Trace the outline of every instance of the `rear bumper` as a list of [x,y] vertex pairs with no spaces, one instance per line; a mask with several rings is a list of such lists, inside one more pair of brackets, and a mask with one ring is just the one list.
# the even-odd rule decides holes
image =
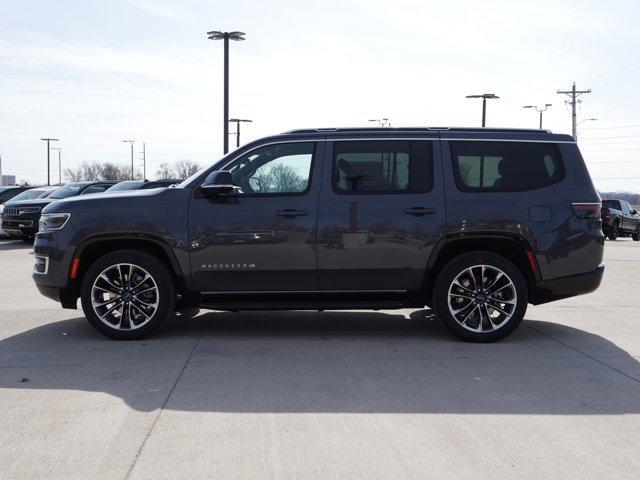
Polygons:
[[544,280],[537,282],[535,293],[530,302],[535,305],[541,304],[574,296],[590,293],[598,288],[604,275],[605,264],[603,261],[596,269],[590,272],[548,280]]

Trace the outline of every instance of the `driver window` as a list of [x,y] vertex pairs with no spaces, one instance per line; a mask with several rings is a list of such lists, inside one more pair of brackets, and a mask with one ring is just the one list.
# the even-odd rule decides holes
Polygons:
[[232,173],[234,183],[240,190],[236,193],[240,195],[297,194],[306,192],[310,184],[311,168],[315,143],[282,143],[284,144],[269,145],[252,151],[234,162],[226,169]]

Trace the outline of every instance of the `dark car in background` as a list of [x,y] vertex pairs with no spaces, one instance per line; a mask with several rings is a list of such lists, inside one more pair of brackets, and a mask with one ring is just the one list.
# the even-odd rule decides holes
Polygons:
[[31,188],[27,186],[4,186],[0,188],[0,205],[8,201],[19,194]]
[[58,200],[81,195],[86,195],[103,192],[116,183],[112,181],[88,181],[72,183],[59,187],[44,198],[38,198],[13,202],[9,205],[6,205],[2,214],[2,229],[9,234],[19,236],[26,241],[31,241],[38,231],[41,210],[49,204]]
[[180,183],[182,180],[172,179],[160,179],[158,180],[136,180],[122,181],[114,185],[107,190],[108,193],[114,193],[120,191],[142,190],[165,187]]
[[34,280],[41,294],[60,302],[64,308],[77,308],[78,298],[89,322],[101,333],[117,339],[136,339],[151,334],[180,305],[230,311],[276,309],[382,309],[431,307],[448,330],[466,341],[489,342],[506,336],[520,324],[529,303],[539,304],[594,291],[600,284],[604,270],[604,238],[600,216],[601,202],[574,138],[541,130],[425,128],[340,129],[297,130],[248,143],[175,187],[72,198],[53,203],[44,209],[34,247]]
[[631,236],[634,241],[640,241],[640,216],[631,204],[625,200],[613,199],[607,199],[602,201],[602,206],[601,215],[603,223],[603,231],[610,240],[615,240],[620,236]]
[[[5,205],[9,205],[13,202],[19,202],[25,200],[29,200],[37,198],[44,198],[55,190],[60,187],[55,186],[53,187],[47,186],[45,187],[36,187],[23,191],[12,198],[7,202],[3,204],[0,204],[0,220],[4,209]],[[3,230],[1,224],[1,219],[0,222],[0,236],[8,235],[8,233]]]

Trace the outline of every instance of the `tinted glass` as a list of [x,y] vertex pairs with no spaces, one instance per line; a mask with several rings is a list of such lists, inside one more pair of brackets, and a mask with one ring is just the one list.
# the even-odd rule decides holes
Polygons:
[[562,180],[564,173],[559,152],[556,146],[550,143],[522,142],[489,142],[455,141],[450,143],[457,185],[460,190],[467,191],[516,191],[529,190],[553,184]]
[[71,197],[76,195],[84,188],[84,184],[68,184],[54,191],[48,198],[57,199],[61,199]]
[[616,200],[604,200],[602,203],[604,207],[620,210],[621,210],[620,202]]
[[104,192],[108,187],[109,186],[101,185],[95,185],[89,187],[82,192],[82,195],[92,194]]
[[27,190],[15,196],[10,200],[16,202],[18,201],[39,198],[45,195],[52,190],[44,190],[35,188],[37,189],[33,189]]
[[269,145],[252,151],[234,162],[226,169],[232,173],[234,185],[241,188],[236,194],[240,195],[289,194],[302,193],[306,191],[310,185],[311,169],[315,143],[284,143],[286,144]]
[[339,193],[349,194],[364,193],[392,193],[423,192],[431,189],[433,182],[432,149],[431,142],[421,141],[339,141],[333,143],[333,180],[334,190]]
[[141,188],[145,183],[141,181],[125,181],[114,185],[106,190],[110,191],[108,192],[118,191],[131,190],[135,190]]
[[0,191],[0,200],[5,201],[6,201],[13,198],[19,194],[20,193],[24,191],[24,189],[14,188],[10,188],[2,191]]
[[630,210],[630,206],[626,201],[622,201],[624,202],[621,202],[622,206],[622,209],[623,213],[628,214],[629,214],[631,209]]

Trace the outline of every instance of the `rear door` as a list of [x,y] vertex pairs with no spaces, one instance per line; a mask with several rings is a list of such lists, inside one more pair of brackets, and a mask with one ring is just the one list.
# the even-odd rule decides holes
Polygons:
[[240,156],[225,168],[232,172],[234,183],[239,189],[233,194],[216,197],[204,197],[196,191],[189,206],[189,246],[194,288],[202,292],[259,292],[316,291],[318,286],[315,235],[318,198],[321,180],[323,142],[312,140],[273,143],[258,147]]
[[437,133],[426,133],[418,137],[396,136],[381,139],[369,138],[341,138],[328,141],[318,219],[318,268],[319,288],[324,291],[367,290],[381,291],[414,290],[420,288],[429,256],[436,241],[445,234],[445,207],[439,143]]

